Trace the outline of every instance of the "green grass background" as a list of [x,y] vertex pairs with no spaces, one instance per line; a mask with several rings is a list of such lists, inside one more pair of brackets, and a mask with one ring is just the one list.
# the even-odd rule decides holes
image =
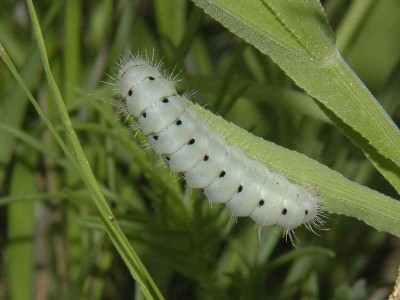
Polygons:
[[[200,1],[167,0],[144,1],[112,0],[90,1],[70,0],[66,1],[34,1],[38,22],[31,2],[7,1],[0,2],[0,55],[5,63],[0,65],[0,249],[0,298],[11,299],[160,299],[367,299],[381,299],[390,293],[399,263],[400,209],[399,135],[400,103],[400,3],[395,0],[323,1],[325,17],[316,1],[301,2],[291,7],[281,1],[230,1],[226,0]],[[260,239],[253,223],[247,217],[233,222],[222,206],[209,207],[203,196],[195,190],[186,195],[184,185],[150,152],[144,154],[141,144],[144,136],[135,137],[110,104],[97,100],[114,96],[109,75],[114,76],[117,59],[129,52],[154,54],[155,60],[163,58],[166,71],[181,70],[179,92],[198,90],[192,100],[248,131],[242,130],[220,118],[212,118],[211,129],[225,135],[229,142],[294,181],[303,184],[321,199],[330,215],[324,230],[315,235],[302,228],[296,230],[296,248],[282,239],[282,233],[277,227],[262,232]],[[208,120],[212,115],[200,107],[199,116]],[[366,91],[357,74],[373,95]],[[345,59],[336,52],[335,43]]]

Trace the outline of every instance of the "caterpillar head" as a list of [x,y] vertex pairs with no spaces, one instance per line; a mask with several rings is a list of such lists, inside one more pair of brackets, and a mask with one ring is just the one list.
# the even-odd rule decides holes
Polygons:
[[160,73],[156,68],[149,65],[147,61],[141,58],[135,57],[126,62],[119,68],[118,72],[119,88],[119,93],[125,100],[134,87],[136,85],[142,81],[146,78],[151,77],[157,78],[162,77]]
[[133,117],[138,118],[142,113],[156,102],[157,102],[164,98],[178,95],[172,82],[164,78],[163,77],[156,66],[150,65],[145,59],[134,57],[122,64],[118,72],[119,88],[119,92],[125,102],[127,110]]

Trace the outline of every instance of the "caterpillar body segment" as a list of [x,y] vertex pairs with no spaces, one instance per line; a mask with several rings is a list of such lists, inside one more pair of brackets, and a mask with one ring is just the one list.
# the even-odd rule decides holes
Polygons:
[[119,92],[125,103],[128,113],[136,118],[140,129],[147,137],[149,145],[157,154],[161,155],[173,171],[179,172],[186,181],[188,187],[201,189],[210,202],[224,203],[234,216],[244,217],[248,216],[260,227],[276,225],[284,228],[287,232],[303,224],[308,228],[318,220],[319,206],[318,199],[314,197],[304,188],[296,184],[291,183],[284,177],[267,169],[265,165],[246,156],[240,149],[228,145],[222,137],[212,132],[206,123],[196,118],[196,114],[186,106],[189,100],[178,94],[172,82],[163,76],[157,67],[151,65],[145,60],[139,57],[133,57],[121,64],[118,74]]

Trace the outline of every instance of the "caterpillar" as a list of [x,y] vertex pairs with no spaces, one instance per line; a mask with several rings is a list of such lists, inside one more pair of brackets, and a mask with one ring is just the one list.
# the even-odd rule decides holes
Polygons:
[[178,94],[172,81],[161,74],[160,65],[154,65],[147,60],[137,56],[132,56],[128,59],[120,61],[118,72],[118,91],[123,100],[123,105],[127,113],[137,120],[139,130],[146,136],[150,148],[163,158],[172,171],[180,173],[186,182],[187,187],[200,189],[211,203],[224,203],[234,217],[240,217],[249,216],[260,228],[277,225],[283,228],[290,237],[293,229],[304,224],[308,229],[313,230],[312,225],[316,225],[320,220],[319,214],[321,206],[317,198],[301,186],[290,182],[282,175],[272,172],[263,164],[246,156],[240,149],[227,144],[224,138],[211,131],[207,123],[198,119],[194,111],[187,106],[189,100],[185,97]]

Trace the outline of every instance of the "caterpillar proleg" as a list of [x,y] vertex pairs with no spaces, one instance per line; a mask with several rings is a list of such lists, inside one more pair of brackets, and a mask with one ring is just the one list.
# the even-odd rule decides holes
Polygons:
[[260,227],[278,225],[288,232],[302,224],[309,228],[318,220],[320,205],[318,199],[301,186],[290,182],[282,175],[272,172],[263,164],[246,156],[240,149],[227,144],[223,137],[212,132],[206,123],[196,118],[196,114],[187,106],[188,100],[183,96],[178,95],[173,83],[161,74],[160,66],[153,66],[146,60],[140,57],[131,57],[120,64],[118,74],[118,83],[119,93],[125,103],[127,112],[137,120],[139,129],[146,135],[150,148],[163,157],[173,172],[179,172],[185,180],[188,187],[200,189],[210,202],[223,203],[231,212],[233,216],[242,217],[248,216]]

